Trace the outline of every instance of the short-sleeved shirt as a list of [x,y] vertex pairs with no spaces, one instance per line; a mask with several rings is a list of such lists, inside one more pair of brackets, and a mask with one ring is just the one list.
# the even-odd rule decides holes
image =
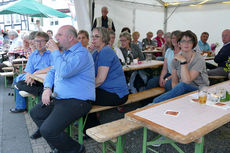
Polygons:
[[174,56],[174,51],[170,48],[168,48],[165,54],[165,57],[167,60],[168,71],[171,75],[172,74],[172,70],[171,66]]
[[26,65],[26,67],[24,71],[28,73],[32,73],[31,74],[37,71],[37,70],[41,70],[48,67],[53,65],[53,59],[51,55],[51,52],[47,50],[43,54],[42,56],[37,49],[35,51],[30,54],[28,61]]
[[114,93],[115,93],[121,98],[128,94],[128,88],[126,82],[125,76],[120,62],[116,54],[110,47],[106,46],[100,51],[97,51],[93,53],[93,57],[95,65],[95,76],[97,76],[98,71],[98,67],[103,66],[109,67],[109,70],[106,78],[104,82],[97,88],[100,88],[109,92]]
[[41,70],[53,65],[53,59],[51,55],[51,52],[49,51],[45,51],[42,56],[37,49],[36,51],[35,49],[35,51],[30,54],[25,70],[24,70],[26,73],[20,74],[16,79],[16,82],[23,80],[27,79],[25,78],[27,72],[28,73],[34,74],[33,73],[39,70]]
[[[192,81],[191,85],[198,86],[196,87],[203,86],[208,86],[209,84],[208,76],[206,68],[205,60],[204,59],[199,53],[195,53],[195,57],[193,59],[188,65],[188,70],[191,71],[189,70],[194,70],[200,72],[198,76]],[[179,61],[173,60],[172,63],[172,69],[175,69],[176,71],[179,82],[181,82],[181,66]]]
[[207,43],[203,43],[200,39],[198,42],[198,46],[199,46],[201,52],[208,51],[212,50],[210,49],[210,45],[206,42]]

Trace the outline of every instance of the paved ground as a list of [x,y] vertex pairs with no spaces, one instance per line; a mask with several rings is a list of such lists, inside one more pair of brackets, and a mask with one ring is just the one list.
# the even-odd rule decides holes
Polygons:
[[[12,107],[16,107],[12,96],[8,96],[9,88],[5,89],[3,86],[3,80],[0,76],[0,153],[49,153],[50,149],[44,139],[32,140],[29,139],[29,135],[35,131],[36,127],[28,114],[29,113],[15,114],[9,113],[9,109]],[[205,153],[230,153],[230,124],[227,124],[205,136]],[[126,135],[126,139],[124,151],[126,153],[141,153],[142,143],[142,134],[143,130],[139,129],[130,133]],[[101,118],[101,122],[104,123],[121,118],[125,115],[116,111],[116,109],[112,109],[103,112],[100,114]],[[101,144],[98,143],[91,139],[84,141],[84,146],[85,144],[88,153],[101,153]],[[162,145],[159,147],[152,147],[157,151],[161,153],[177,153],[173,147],[169,145]],[[194,143],[189,144],[185,145],[178,144],[182,149],[186,153],[194,153]],[[137,108],[142,106],[140,104],[136,104],[131,106],[125,107],[126,111],[130,111]],[[149,131],[148,139],[149,140],[158,134]]]

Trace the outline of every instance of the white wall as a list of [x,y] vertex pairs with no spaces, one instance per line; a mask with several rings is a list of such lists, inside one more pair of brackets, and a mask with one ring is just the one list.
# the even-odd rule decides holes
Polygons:
[[[216,49],[219,50],[222,46],[222,40],[221,35],[223,30],[226,29],[230,29],[230,4],[208,4],[210,5],[205,5],[193,7],[188,6],[186,7],[181,7],[177,8],[173,15],[172,15],[168,21],[168,31],[179,30],[190,30],[197,34],[198,39],[200,39],[200,37],[201,33],[205,31],[209,33],[209,38],[208,42],[209,44],[218,42],[221,45]],[[169,15],[172,10],[173,9],[169,9]]]
[[[114,24],[116,29],[116,38],[117,42],[122,28],[125,27],[129,27],[133,33],[134,30],[140,32],[140,40],[141,40],[146,37],[146,33],[150,31],[152,31],[153,32],[155,36],[157,30],[159,29],[163,29],[163,19],[164,15],[163,8],[161,7],[153,7],[155,8],[148,6],[136,5],[129,3],[123,2],[119,2],[103,0],[96,0],[95,3],[95,17],[97,17],[101,16],[101,8],[104,6],[108,7],[109,11],[108,16],[113,19]],[[135,16],[133,12],[135,9],[136,11]]]
[[[167,31],[171,32],[175,30],[180,30],[184,31],[189,29],[190,30],[197,34],[199,40],[201,32],[207,31],[210,35],[208,40],[209,44],[218,42],[220,45],[218,49],[222,46],[221,32],[225,29],[230,29],[230,4],[208,4],[206,5],[191,7],[192,6],[178,7],[171,17],[169,18]],[[152,31],[156,37],[156,30],[164,28],[163,22],[164,14],[164,9],[161,7],[155,7],[143,5],[135,5],[130,3],[110,1],[106,0],[95,0],[95,17],[101,16],[101,7],[106,5],[109,9],[109,13],[108,16],[112,18],[114,22],[116,28],[116,32],[117,40],[121,30],[123,26],[128,26],[133,32],[133,29],[139,31],[141,35],[140,40],[145,37],[145,36],[148,31]],[[174,8],[170,8],[168,11],[168,15],[170,15]],[[134,20],[133,12],[134,9],[136,9],[136,16]],[[133,24],[133,19],[135,22]]]

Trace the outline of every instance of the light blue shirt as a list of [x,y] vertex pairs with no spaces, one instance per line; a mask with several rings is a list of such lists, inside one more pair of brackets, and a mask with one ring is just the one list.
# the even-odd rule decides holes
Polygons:
[[41,70],[53,65],[53,59],[50,51],[45,51],[42,56],[37,49],[35,51],[31,53],[27,62],[26,67],[24,70],[24,71],[27,72],[20,75],[16,78],[16,82],[20,81],[21,80],[25,80],[26,73],[32,73],[30,74],[32,74],[37,71],[40,70]]
[[98,87],[111,93],[115,93],[121,98],[128,94],[128,88],[126,82],[125,76],[120,62],[116,54],[110,47],[106,46],[99,52],[97,52],[97,51],[93,53],[93,57],[95,65],[95,76],[97,76],[98,71],[98,67],[103,66],[109,67],[109,70],[106,78],[104,82]]
[[54,90],[57,94],[57,99],[67,99],[71,98],[83,100],[95,100],[95,76],[94,63],[92,57],[92,56],[88,50],[82,46],[80,42],[71,47],[70,49],[61,53],[57,50],[53,51],[52,54],[54,62],[54,65],[52,69],[48,72],[44,82],[44,87],[48,87],[52,89],[53,85],[54,86]]
[[201,52],[208,51],[212,50],[210,49],[210,45],[208,43],[204,43],[200,40],[199,39],[198,45],[200,49]]
[[174,58],[174,51],[170,48],[169,48],[166,50],[165,57],[167,60],[168,71],[171,75],[172,73],[172,71],[171,64]]

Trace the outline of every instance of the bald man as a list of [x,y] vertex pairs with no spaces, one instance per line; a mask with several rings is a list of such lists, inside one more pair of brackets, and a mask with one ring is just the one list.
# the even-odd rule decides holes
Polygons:
[[92,30],[96,27],[104,27],[110,29],[108,30],[112,29],[115,33],[115,27],[113,22],[111,18],[107,17],[108,12],[108,8],[104,6],[101,10],[102,16],[95,19],[94,22],[93,27],[92,25]]
[[[94,63],[90,52],[78,42],[77,37],[77,32],[74,27],[69,25],[65,25],[60,28],[57,33],[55,38],[58,42],[58,46],[52,39],[48,41],[46,45],[51,52],[54,62],[53,68],[48,72],[44,82],[44,90],[42,96],[42,103],[35,106],[30,112],[30,114],[33,120],[39,128],[41,134],[46,140],[53,150],[53,153],[85,153],[85,149],[84,146],[73,140],[64,130],[72,123],[88,113],[91,108],[91,102],[95,100],[95,78]],[[56,92],[56,97],[51,103],[50,98],[52,94],[52,87],[55,94]]]
[[227,72],[223,69],[226,68],[226,61],[227,63],[229,56],[230,58],[230,29],[227,29],[222,32],[222,41],[224,45],[223,46],[215,57],[214,60],[218,65],[218,67],[214,69],[208,71],[208,75],[213,76],[228,76],[228,72]]

